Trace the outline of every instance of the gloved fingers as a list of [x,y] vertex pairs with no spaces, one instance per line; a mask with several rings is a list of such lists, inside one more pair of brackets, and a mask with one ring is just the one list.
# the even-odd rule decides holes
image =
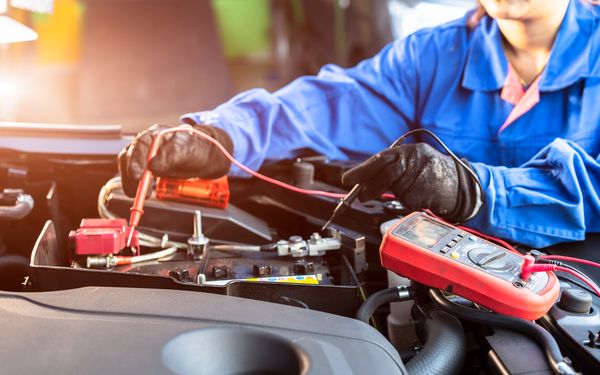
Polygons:
[[169,177],[169,171],[174,167],[171,163],[175,161],[177,155],[180,151],[172,141],[177,133],[168,133],[161,136],[160,143],[156,155],[149,161],[148,168],[152,171],[153,175],[163,177]]
[[127,195],[131,197],[135,195],[135,191],[133,187],[135,183],[131,181],[133,180],[131,176],[129,176],[127,167],[128,161],[128,154],[130,146],[128,145],[123,148],[120,152],[118,156],[118,167],[119,173],[121,177],[122,185],[124,191]]
[[[380,197],[384,193],[394,187],[403,185],[403,180],[405,169],[403,163],[397,162],[388,165],[381,169],[379,173],[371,178],[370,180],[364,183],[364,187],[359,195],[359,200],[363,202]],[[394,194],[399,198],[401,197],[394,189]]]
[[149,167],[153,174],[159,177],[182,178],[187,178],[202,177],[202,167],[209,163],[206,150],[209,146],[206,141],[193,134],[187,132],[168,133],[162,137],[160,146],[155,156],[150,160]]
[[[210,162],[204,165],[202,172],[202,177],[208,179],[212,179],[221,177],[225,175],[229,172],[231,165],[230,160],[214,145],[210,144],[208,148],[206,148],[207,158]],[[234,151],[233,141],[226,131],[218,127],[206,126],[202,126],[197,128],[202,131],[218,142],[230,155],[233,155]]]
[[398,158],[397,153],[392,149],[388,149],[374,155],[358,166],[349,170],[342,175],[342,184],[345,186],[350,187],[358,183],[372,180],[384,168],[388,165],[394,163]]
[[389,189],[389,185],[387,181],[380,180],[375,177],[376,180],[370,182],[364,183],[361,191],[358,196],[359,202],[366,202],[370,200],[376,199]]
[[119,159],[119,164],[121,169],[122,185],[124,190],[127,195],[133,197],[137,190],[137,186],[146,168],[146,160],[149,148],[152,141],[152,136],[150,132],[146,131],[137,136],[126,149],[122,151],[123,155]]

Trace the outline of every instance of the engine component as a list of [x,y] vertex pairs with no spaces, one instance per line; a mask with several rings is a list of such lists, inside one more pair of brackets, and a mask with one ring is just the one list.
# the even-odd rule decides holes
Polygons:
[[522,333],[497,327],[493,327],[493,334],[485,336],[484,341],[489,345],[490,349],[487,354],[487,362],[490,368],[489,371],[494,374],[553,374],[542,347],[529,337]]
[[297,261],[295,262],[294,263],[293,270],[294,274],[304,274],[314,272],[314,262]]
[[[273,240],[271,231],[265,222],[231,204],[225,209],[219,209],[208,207],[202,209],[203,233],[214,242],[261,244]],[[163,201],[151,197],[145,201],[145,215],[139,226],[140,231],[159,237],[168,232],[170,238],[185,241],[193,231],[192,225],[194,212],[198,207],[188,203]],[[104,211],[109,211],[121,217],[126,217],[132,204],[132,199],[126,196],[120,187],[114,186],[105,192],[104,197],[98,198]]]
[[467,348],[466,338],[461,323],[454,317],[441,311],[433,311],[425,321],[423,326],[424,346],[406,365],[409,374],[458,374],[462,368],[465,359]]
[[254,276],[258,277],[262,277],[271,276],[273,271],[272,266],[267,264],[254,264],[253,267],[253,272]]
[[600,298],[581,287],[577,281],[566,278],[560,281],[562,292],[559,302],[539,321],[551,334],[557,338],[569,357],[579,369],[585,369],[587,373],[600,373],[600,337],[599,333],[600,321]]
[[139,250],[139,243],[138,232],[128,226],[126,219],[91,219],[87,218],[81,220],[80,228],[69,233],[69,238],[74,256],[103,255],[117,255],[127,247],[127,240],[130,235],[132,236],[131,248],[134,254],[137,254]]
[[378,291],[370,296],[361,306],[357,313],[357,319],[361,320],[367,323],[375,311],[376,310],[383,305],[389,303],[406,301],[414,297],[414,292],[412,288],[402,287],[398,287],[394,288],[390,288]]
[[600,331],[596,332],[588,331],[588,339],[583,342],[583,344],[591,348],[600,348]]
[[188,258],[195,259],[200,259],[204,253],[209,241],[202,233],[202,218],[201,211],[197,210],[194,213],[193,225],[194,231],[193,236],[188,239],[187,244],[188,244],[187,251]]
[[477,310],[455,304],[451,302],[438,290],[430,289],[429,294],[432,300],[440,309],[461,319],[474,322],[512,330],[523,333],[537,341],[544,350],[546,357],[554,372],[558,374],[564,374],[575,375],[576,373],[571,366],[569,358],[564,358],[557,343],[551,334],[540,326],[528,320],[518,318],[510,316],[505,316],[486,311]]
[[[413,323],[412,312],[414,301],[410,300],[409,301],[397,302],[390,304],[390,312],[386,318],[388,337],[390,341],[397,349],[401,350],[405,348],[413,348],[418,346],[419,340]],[[410,286],[411,282],[408,278],[402,277],[388,270],[387,273],[388,288],[401,287],[406,287]],[[399,219],[397,218],[383,223],[380,227],[382,238],[391,227],[398,223]],[[400,203],[397,201],[390,201],[385,204],[392,203]]]
[[559,284],[553,272],[536,272],[527,280],[521,279],[521,268],[525,263],[524,256],[513,252],[454,227],[424,213],[416,212],[404,218],[386,233],[380,249],[382,263],[385,268],[420,283],[433,287],[448,290],[502,314],[534,320],[548,312],[558,297]]
[[569,288],[564,290],[561,294],[560,301],[558,305],[561,309],[572,313],[583,314],[589,314],[592,307],[592,295],[584,290],[578,289]]
[[[221,245],[212,245],[217,249],[207,251],[206,265],[203,269],[206,281],[200,284],[196,283],[200,267],[198,260],[188,259],[184,251],[173,248],[161,251],[172,251],[171,256],[160,251],[129,258],[129,264],[117,265],[107,272],[106,267],[90,270],[81,270],[78,264],[73,264],[67,257],[67,249],[60,246],[53,223],[48,221],[39,236],[31,255],[31,267],[35,274],[33,288],[38,291],[75,288],[90,285],[97,285],[129,287],[149,287],[163,289],[188,290],[229,295],[303,307],[353,318],[360,303],[361,285],[351,266],[339,251],[325,257],[296,258],[279,256],[276,251],[253,251],[217,250]],[[267,265],[271,267],[271,276],[255,277],[253,271],[254,265]],[[302,262],[306,274],[295,274],[293,270],[297,262]],[[105,256],[98,263],[107,261],[116,256]],[[160,253],[160,258],[147,259]],[[136,263],[139,258],[145,261]]]
[[17,189],[4,189],[0,194],[0,220],[20,220],[26,217],[33,210],[34,204],[33,198],[29,195],[24,193],[23,190]]
[[181,270],[182,269],[176,269],[169,271],[169,276],[180,282],[188,282],[192,281],[192,280],[189,274],[189,271],[185,269]]
[[295,185],[301,187],[310,187],[314,182],[315,168],[313,164],[299,161],[293,164],[292,168],[293,180]]
[[[176,374],[342,374],[403,375],[407,373],[398,354],[382,335],[372,328],[356,320],[305,309],[207,293],[159,289],[90,287],[44,293],[3,293],[4,305],[12,304],[21,307],[10,311],[0,308],[0,320],[12,322],[4,328],[4,334],[15,339],[0,341],[0,359],[3,363],[2,372],[11,374],[72,373],[82,369],[86,374],[103,375],[109,373]],[[56,344],[58,337],[69,337],[69,360],[47,360],[45,356],[31,353],[44,353],[52,358],[64,358],[65,348]],[[99,352],[105,360],[103,366],[95,366]],[[96,331],[93,341],[89,337],[90,331]],[[315,286],[307,286],[313,294]]]
[[[330,264],[325,258],[317,256],[306,258],[281,257],[276,252],[249,252],[234,254],[228,251],[215,250],[209,247],[209,251],[205,252],[204,262],[200,263],[197,273],[203,275],[203,279],[199,283],[203,285],[226,285],[236,281],[280,283],[326,285],[334,285],[335,283]],[[191,271],[192,274],[197,271]]]
[[318,256],[323,256],[326,251],[335,250],[339,250],[341,247],[341,243],[338,239],[332,238],[323,238],[317,233],[313,233],[308,241],[303,240],[302,237],[295,235],[290,237],[289,240],[281,240],[277,242],[277,251],[280,256],[285,256],[290,255],[293,257]]
[[185,180],[158,178],[156,184],[156,198],[163,200],[170,200],[186,202],[205,206],[225,209],[228,206],[230,194],[227,175],[214,180],[192,179]]
[[136,256],[113,256],[112,254],[107,256],[87,256],[86,263],[87,268],[110,268],[118,266],[129,265],[136,263],[140,263],[169,257],[175,254],[178,250],[175,246],[170,248],[155,252]]

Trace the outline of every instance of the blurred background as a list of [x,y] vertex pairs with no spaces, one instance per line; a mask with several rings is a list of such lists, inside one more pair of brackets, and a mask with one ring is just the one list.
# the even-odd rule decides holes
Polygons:
[[0,121],[75,124],[119,124],[128,133],[135,133],[154,123],[176,123],[182,113],[210,109],[239,92],[252,87],[261,87],[274,90],[300,75],[316,73],[327,62],[349,67],[374,54],[387,43],[421,28],[436,25],[459,17],[474,6],[475,0],[436,1],[392,0],[0,0]]

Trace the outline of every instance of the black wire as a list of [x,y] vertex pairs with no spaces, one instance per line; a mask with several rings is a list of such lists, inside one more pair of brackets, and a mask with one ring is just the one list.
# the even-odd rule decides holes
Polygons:
[[293,298],[286,296],[280,296],[280,299],[284,301],[288,304],[292,306],[296,306],[304,308],[310,310],[310,307],[304,302],[298,299]]
[[390,148],[398,146],[402,142],[408,137],[414,134],[419,133],[423,133],[427,134],[433,138],[446,152],[449,156],[467,172],[473,179],[477,185],[480,191],[480,198],[483,205],[485,197],[485,192],[483,187],[478,177],[474,171],[470,168],[448,148],[446,144],[436,135],[431,131],[426,129],[418,128],[419,129],[414,129],[407,132],[402,135],[394,142]]
[[552,335],[540,326],[532,322],[514,317],[502,315],[491,312],[473,309],[452,303],[446,298],[440,290],[434,289],[429,289],[429,295],[432,300],[440,309],[461,319],[487,325],[508,329],[522,333],[535,340],[542,346],[553,371],[560,374],[575,374],[574,371],[563,357],[556,341]]
[[578,274],[586,279],[590,282],[594,284],[595,284],[595,282],[581,270],[573,266],[563,263],[559,265],[565,268],[567,268],[573,271],[578,273]]
[[[586,279],[593,284],[596,284],[594,280],[592,279],[582,271],[575,267],[565,263],[561,261],[546,259],[539,259],[536,263],[554,264],[563,267],[570,269]],[[591,288],[578,280],[572,274],[571,277],[557,275],[558,278],[566,280],[591,293],[594,295],[596,294]]]

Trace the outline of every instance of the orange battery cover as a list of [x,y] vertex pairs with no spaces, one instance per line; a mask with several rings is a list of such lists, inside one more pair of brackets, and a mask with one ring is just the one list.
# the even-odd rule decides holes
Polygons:
[[220,208],[224,209],[228,205],[230,193],[228,185],[228,180],[227,175],[223,177],[211,180],[195,179],[186,179],[188,180],[157,178],[156,195],[158,199],[179,201],[193,203],[204,206]]

